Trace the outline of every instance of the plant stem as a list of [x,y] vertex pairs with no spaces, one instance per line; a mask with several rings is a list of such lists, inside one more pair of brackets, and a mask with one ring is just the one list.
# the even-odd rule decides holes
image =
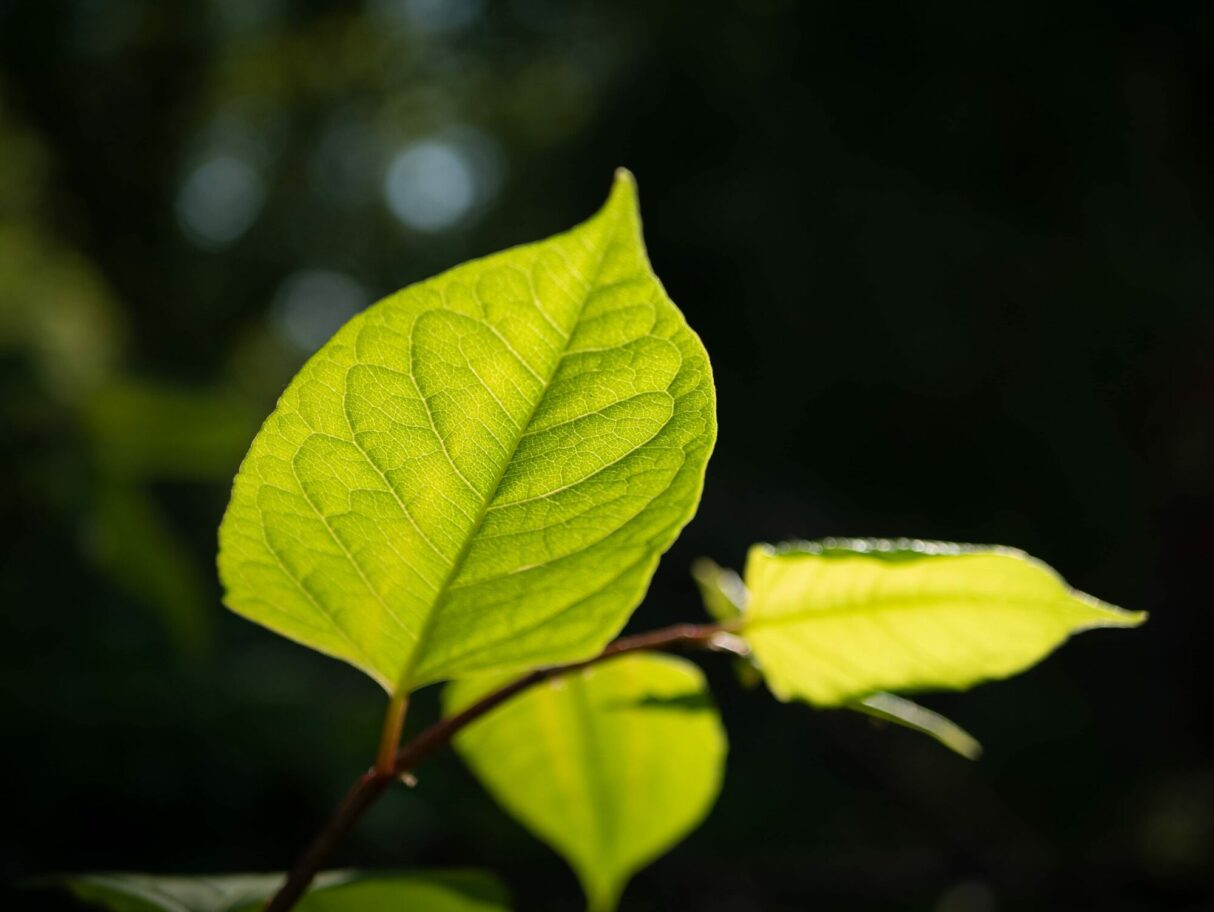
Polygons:
[[389,741],[389,730],[396,726],[389,751],[395,750],[408,700],[401,698],[394,717],[395,698],[390,705],[376,766],[362,775],[349,790],[326,825],[296,862],[283,885],[265,907],[265,912],[287,912],[300,900],[327,858],[360,817],[383,793],[395,778],[413,770],[432,755],[448,745],[460,730],[508,700],[537,684],[624,654],[641,651],[703,648],[739,652],[745,649],[727,624],[679,624],[646,633],[621,638],[608,645],[599,655],[584,661],[532,671],[480,699],[455,715],[441,719],[423,730],[384,760],[384,743]]
[[408,696],[395,696],[390,699],[384,721],[375,764],[375,771],[383,775],[391,775],[400,743],[408,702]]

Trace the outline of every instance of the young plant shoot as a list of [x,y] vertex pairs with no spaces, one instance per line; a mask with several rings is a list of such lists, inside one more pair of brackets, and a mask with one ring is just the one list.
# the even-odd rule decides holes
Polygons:
[[[707,352],[651,269],[644,245],[634,179],[621,169],[603,209],[568,232],[464,264],[398,292],[353,318],[302,367],[257,435],[237,475],[219,534],[219,569],[228,608],[274,632],[357,667],[384,688],[388,706],[378,756],[288,875],[209,878],[89,875],[66,880],[77,895],[110,908],[200,912],[409,910],[485,912],[509,908],[507,890],[478,872],[321,873],[332,851],[371,803],[437,751],[451,743],[497,803],[569,862],[593,912],[617,909],[630,877],[685,836],[710,812],[722,784],[728,743],[704,677],[693,661],[661,652],[724,651],[778,699],[864,713],[923,732],[965,757],[977,757],[979,744],[955,724],[903,696],[910,691],[963,689],[1026,671],[1077,631],[1139,625],[1145,618],[1074,591],[1051,568],[1015,549],[906,540],[832,540],[753,546],[741,577],[704,559],[693,568],[710,619],[615,639],[644,597],[660,559],[695,513],[717,432],[714,384]],[[401,744],[411,694],[444,681],[444,716]]]

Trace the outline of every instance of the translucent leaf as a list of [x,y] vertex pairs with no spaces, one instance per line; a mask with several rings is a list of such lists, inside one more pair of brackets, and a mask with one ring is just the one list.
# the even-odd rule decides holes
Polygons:
[[[397,909],[416,909],[431,912],[502,912],[510,907],[504,890],[492,876],[474,871],[359,873],[340,870],[319,875],[312,889],[295,907],[300,912],[386,912]],[[282,874],[254,874],[203,876],[166,876],[121,873],[76,875],[64,878],[61,883],[79,898],[114,912],[257,912],[283,881]]]
[[842,705],[877,692],[939,688],[963,689],[984,680],[1008,677],[1035,664],[1072,634],[1093,627],[1136,627],[1146,615],[1124,611],[1069,588],[1050,567],[1012,549],[905,541],[830,541],[780,547],[758,546],[750,551],[745,577],[750,599],[741,634],[751,647],[771,689],[780,699],[800,698],[822,706]]
[[[464,730],[456,739],[456,749],[499,803],[568,860],[580,878],[592,910],[612,910],[630,876],[678,841],[706,815],[719,791],[726,749],[726,739],[699,669],[685,660],[657,654],[638,654],[621,657],[545,683],[504,704]],[[449,684],[444,697],[446,712],[454,714],[501,681],[480,678]]]
[[238,475],[220,534],[220,571],[230,608],[286,636],[358,666],[395,694],[456,675],[580,659],[596,653],[619,630],[643,595],[661,554],[694,512],[715,433],[714,393],[706,353],[651,271],[643,245],[633,180],[621,171],[607,204],[596,216],[566,234],[474,261],[404,290],[349,321],[300,371],[255,440]]
[[[981,754],[981,745],[967,732],[947,718],[908,699],[889,693],[876,693],[846,705],[848,709],[925,734],[951,750],[969,759],[975,759]],[[739,625],[749,600],[749,593],[740,576],[733,570],[721,567],[707,558],[700,558],[693,564],[692,574],[699,587],[706,609],[718,621],[733,626]],[[751,654],[734,660],[735,674],[743,688],[750,689],[762,683],[762,673]]]

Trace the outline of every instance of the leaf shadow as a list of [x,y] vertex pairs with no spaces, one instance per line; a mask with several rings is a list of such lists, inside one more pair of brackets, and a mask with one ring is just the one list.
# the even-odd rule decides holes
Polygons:
[[637,699],[616,700],[604,704],[603,708],[608,711],[620,711],[642,709],[647,710],[685,712],[701,712],[711,708],[711,702],[705,693],[688,693],[670,696],[662,696],[652,695]]

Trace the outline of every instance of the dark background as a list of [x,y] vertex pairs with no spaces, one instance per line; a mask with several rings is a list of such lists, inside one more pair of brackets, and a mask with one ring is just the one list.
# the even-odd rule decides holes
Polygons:
[[[2,877],[103,868],[193,872],[283,868],[372,752],[384,699],[369,678],[271,635],[221,609],[213,565],[216,530],[237,461],[286,380],[335,326],[368,301],[465,259],[566,228],[598,207],[617,164],[637,173],[653,264],[712,354],[719,392],[720,436],[700,514],[665,560],[634,629],[702,616],[686,567],[700,553],[738,567],[750,542],[830,535],[902,535],[1017,545],[1054,564],[1079,588],[1154,617],[1141,631],[1089,633],[1019,680],[924,700],[969,727],[988,749],[973,765],[912,734],[742,691],[724,660],[705,659],[733,741],[725,791],[705,826],[633,882],[625,910],[1214,910],[1214,737],[1209,583],[1214,471],[1214,18],[1209,4],[754,2],[716,3],[374,0],[363,3],[0,0],[0,505]],[[577,908],[578,888],[562,862],[497,810],[450,754],[376,808],[335,860],[338,864],[487,866],[507,880],[522,910]],[[434,715],[430,696],[411,721]]]

